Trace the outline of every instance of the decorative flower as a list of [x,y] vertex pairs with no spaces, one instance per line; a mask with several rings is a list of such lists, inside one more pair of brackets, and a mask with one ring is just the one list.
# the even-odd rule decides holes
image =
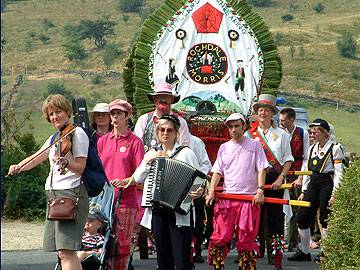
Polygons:
[[186,31],[182,29],[178,29],[176,32],[176,38],[180,40],[183,40],[186,36]]
[[233,30],[229,30],[228,32],[228,36],[231,41],[235,41],[239,39],[239,33],[237,31]]

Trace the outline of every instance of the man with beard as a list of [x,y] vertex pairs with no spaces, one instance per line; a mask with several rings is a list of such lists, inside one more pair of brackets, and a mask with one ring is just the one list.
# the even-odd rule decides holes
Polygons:
[[[158,119],[165,114],[173,114],[171,110],[171,104],[177,103],[181,96],[172,94],[172,89],[170,83],[159,83],[155,85],[155,93],[149,93],[148,97],[155,106],[155,111],[144,114],[140,116],[135,126],[134,132],[139,138],[143,140],[145,151],[146,152],[152,148],[157,144],[156,140],[155,131],[156,124]],[[187,125],[186,120],[179,116],[180,124],[180,135],[177,142],[181,145],[189,145],[190,139],[190,133]]]

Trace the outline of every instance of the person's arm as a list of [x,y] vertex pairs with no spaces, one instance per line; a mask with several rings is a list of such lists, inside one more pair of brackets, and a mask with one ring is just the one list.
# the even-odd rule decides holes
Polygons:
[[264,187],[266,175],[266,170],[264,169],[259,169],[257,175],[258,187],[257,192],[254,197],[252,201],[252,203],[257,205],[265,203],[264,202]]
[[48,154],[46,151],[40,154],[39,153],[43,150],[41,149],[34,154],[26,158],[17,164],[10,165],[8,173],[8,175],[13,175],[17,174],[21,172],[30,170],[33,168],[34,168],[43,162],[48,158]]
[[38,151],[32,155],[26,158],[17,164],[10,165],[8,173],[8,175],[13,175],[17,174],[21,172],[30,170],[34,168],[43,162],[48,158],[49,153],[49,149],[45,151],[43,150],[47,147],[49,147],[51,138],[50,136]]
[[205,199],[206,201],[206,205],[209,206],[213,204],[215,197],[215,190],[219,182],[222,177],[223,176],[216,172],[214,172],[211,179],[210,186],[208,193],[208,194]]

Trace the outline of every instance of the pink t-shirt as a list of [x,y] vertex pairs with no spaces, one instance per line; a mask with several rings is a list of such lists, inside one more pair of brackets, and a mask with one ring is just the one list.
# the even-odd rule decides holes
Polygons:
[[[126,134],[118,137],[114,135],[113,131],[106,134],[99,138],[97,143],[99,156],[103,164],[107,176],[110,181],[117,178],[122,180],[131,176],[142,161],[144,154],[144,147],[141,140],[129,130]],[[126,207],[135,208],[137,207],[136,198],[136,186],[134,185],[124,190],[122,196],[121,203]],[[119,189],[115,188],[115,195],[116,197]]]
[[236,143],[233,139],[221,145],[218,152],[216,160],[211,171],[221,174],[224,178],[224,192],[228,193],[243,194],[255,194],[258,187],[258,182],[257,178],[258,170],[267,168],[269,164],[268,163],[263,149],[259,142],[244,136],[242,142]]

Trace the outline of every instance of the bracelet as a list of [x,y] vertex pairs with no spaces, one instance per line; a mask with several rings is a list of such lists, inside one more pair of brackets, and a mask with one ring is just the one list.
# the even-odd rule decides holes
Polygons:
[[286,174],[284,173],[279,174],[285,179],[286,178]]
[[258,186],[258,189],[262,190],[263,191],[264,191],[264,187],[265,186],[262,185]]

